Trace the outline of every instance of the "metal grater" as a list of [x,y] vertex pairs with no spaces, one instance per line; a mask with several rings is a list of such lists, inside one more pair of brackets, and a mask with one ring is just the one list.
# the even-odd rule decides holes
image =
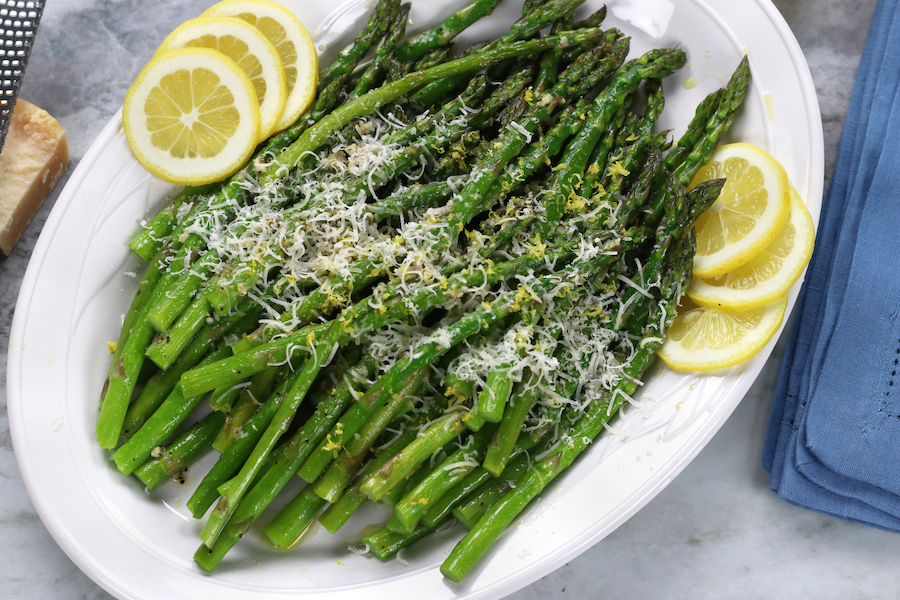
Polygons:
[[37,28],[44,8],[45,0],[0,0],[0,150],[2,150],[28,58],[32,48]]

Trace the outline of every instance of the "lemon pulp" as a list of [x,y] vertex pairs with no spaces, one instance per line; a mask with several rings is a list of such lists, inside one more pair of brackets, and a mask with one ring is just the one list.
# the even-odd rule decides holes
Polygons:
[[750,260],[773,240],[791,214],[787,178],[784,168],[765,151],[748,144],[730,144],[717,149],[709,163],[699,170],[690,187],[711,179],[725,178],[726,182],[715,204],[696,221],[697,249],[694,261],[694,276],[707,278],[721,275]]
[[154,146],[167,152],[175,158],[213,157],[221,153],[237,129],[239,114],[234,105],[234,96],[216,73],[206,68],[197,68],[192,70],[180,69],[162,77],[158,85],[151,90],[145,103],[144,110],[147,116],[147,128],[151,133],[151,139]]

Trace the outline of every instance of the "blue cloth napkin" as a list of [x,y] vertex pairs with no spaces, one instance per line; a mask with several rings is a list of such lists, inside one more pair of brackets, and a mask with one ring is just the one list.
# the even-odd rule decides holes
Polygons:
[[798,302],[773,402],[762,463],[771,476],[771,487],[785,501],[851,521],[900,532],[900,1],[879,0],[853,90],[851,101],[840,143],[836,167],[823,204],[815,248]]

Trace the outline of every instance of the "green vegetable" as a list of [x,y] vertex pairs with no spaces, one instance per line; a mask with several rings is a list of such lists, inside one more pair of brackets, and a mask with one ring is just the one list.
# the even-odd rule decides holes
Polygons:
[[[664,106],[661,81],[686,63],[679,49],[655,49],[625,63],[631,42],[615,29],[601,30],[605,9],[580,19],[575,12],[582,0],[529,0],[507,33],[454,56],[453,42],[462,31],[492,13],[499,0],[475,0],[437,26],[406,39],[410,4],[380,0],[360,33],[320,75],[317,102],[293,126],[266,142],[242,172],[217,186],[184,190],[151,220],[130,246],[149,263],[127,315],[100,404],[96,434],[119,468],[153,488],[214,448],[222,453],[186,504],[195,518],[206,518],[194,560],[211,572],[266,511],[282,506],[263,529],[275,547],[289,548],[315,518],[336,533],[365,502],[382,502],[393,513],[385,528],[362,539],[382,561],[454,518],[470,529],[441,568],[446,578],[459,581],[538,493],[583,452],[638,384],[670,322],[693,257],[692,223],[718,197],[722,180],[685,189],[734,119],[750,83],[746,59],[725,88],[705,98],[675,146],[656,125]],[[294,476],[308,482],[293,498],[277,501]],[[147,356],[160,370],[138,387]]]

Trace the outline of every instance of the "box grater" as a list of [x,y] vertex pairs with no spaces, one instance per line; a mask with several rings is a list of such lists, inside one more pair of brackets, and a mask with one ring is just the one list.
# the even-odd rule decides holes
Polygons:
[[45,0],[0,0],[0,151],[2,151],[12,113],[43,10]]

